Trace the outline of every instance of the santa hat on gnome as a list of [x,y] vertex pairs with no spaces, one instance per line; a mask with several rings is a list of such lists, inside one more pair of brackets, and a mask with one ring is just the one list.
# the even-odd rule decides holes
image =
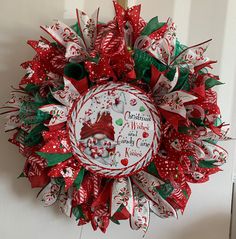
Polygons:
[[84,122],[83,126],[80,133],[81,137],[82,140],[89,137],[94,136],[96,137],[96,135],[100,137],[97,138],[101,139],[106,137],[110,139],[110,140],[114,140],[114,134],[115,136],[114,128],[112,124],[112,118],[109,112],[105,112],[101,113],[99,112],[96,119],[95,123],[91,123],[91,120]]

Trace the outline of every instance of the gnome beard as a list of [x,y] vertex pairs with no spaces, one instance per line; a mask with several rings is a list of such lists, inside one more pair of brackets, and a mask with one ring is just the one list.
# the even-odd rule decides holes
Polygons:
[[111,166],[115,164],[114,157],[115,152],[114,135],[115,134],[113,125],[112,124],[112,119],[109,112],[103,112],[102,114],[98,113],[96,122],[92,124],[90,120],[84,123],[84,124],[81,130],[81,141],[80,143],[83,148],[83,152],[87,155],[94,159],[98,162],[105,165],[111,165]]

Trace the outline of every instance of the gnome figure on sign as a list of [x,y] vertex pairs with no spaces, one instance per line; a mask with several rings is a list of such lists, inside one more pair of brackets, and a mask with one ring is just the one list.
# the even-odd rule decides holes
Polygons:
[[112,118],[109,112],[105,112],[101,113],[99,112],[96,120],[93,124],[90,119],[84,123],[80,133],[81,139],[80,146],[83,150],[84,153],[99,162],[106,165],[114,165],[114,158],[115,148],[114,137],[115,133],[114,128],[112,124]]

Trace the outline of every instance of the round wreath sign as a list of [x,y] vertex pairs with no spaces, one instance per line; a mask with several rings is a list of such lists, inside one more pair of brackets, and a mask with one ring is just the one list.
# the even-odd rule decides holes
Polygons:
[[98,10],[90,17],[81,11],[77,11],[77,23],[70,27],[58,21],[53,25],[40,27],[52,37],[53,43],[42,37],[39,41],[29,40],[28,44],[37,52],[33,59],[22,64],[26,72],[19,85],[19,89],[14,89],[10,101],[3,107],[7,116],[6,131],[15,131],[9,141],[18,146],[20,151],[26,158],[25,166],[20,176],[28,178],[32,187],[41,187],[39,197],[47,207],[58,201],[60,210],[68,216],[73,217],[82,225],[91,222],[93,229],[99,228],[105,233],[110,221],[119,224],[119,220],[129,219],[132,230],[142,229],[145,233],[149,224],[149,217],[151,212],[162,218],[177,217],[177,211],[183,212],[191,193],[189,183],[199,183],[206,182],[210,175],[220,171],[219,167],[225,162],[227,154],[225,150],[217,145],[217,141],[226,139],[227,127],[221,120],[216,93],[211,87],[221,84],[218,77],[208,71],[214,62],[204,55],[209,41],[190,47],[182,45],[176,37],[176,27],[170,18],[167,22],[159,22],[156,16],[147,23],[140,17],[140,4],[126,10],[114,1],[115,13],[114,19],[107,23],[98,23]]

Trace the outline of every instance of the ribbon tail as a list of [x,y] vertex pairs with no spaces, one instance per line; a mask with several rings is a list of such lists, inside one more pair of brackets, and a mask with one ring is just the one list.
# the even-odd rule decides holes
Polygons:
[[[177,214],[175,210],[165,199],[161,197],[157,190],[159,187],[165,183],[163,181],[144,171],[142,171],[137,173],[137,174],[132,176],[132,182],[143,192],[146,197],[150,199],[150,204],[152,211],[153,211],[159,216],[164,217],[162,218],[173,217],[177,217]],[[152,205],[155,205],[155,209],[154,211]]]
[[67,117],[68,111],[67,107],[61,105],[49,104],[51,105],[46,105],[39,108],[40,111],[46,112],[52,115],[52,117],[49,123],[44,125],[48,126],[52,126],[57,125],[63,123],[67,121]]
[[83,40],[80,38],[74,30],[65,24],[59,21],[55,21],[57,22],[53,25],[51,26],[41,26],[41,28],[49,34],[56,42],[65,47],[69,46],[68,45],[68,43],[72,43],[73,42],[81,46],[84,46]]
[[87,50],[83,44],[81,45],[78,44],[73,42],[69,42],[66,47],[66,52],[65,57],[71,62],[82,62],[86,60],[89,56]]
[[73,189],[71,188],[66,192],[64,191],[60,193],[59,198],[58,196],[59,207],[62,213],[63,212],[66,216],[70,217],[71,216],[72,206],[72,193]]
[[61,103],[66,106],[71,107],[75,99],[77,99],[80,95],[80,94],[70,81],[65,77],[64,78],[64,88],[63,90],[59,90],[54,92],[52,92],[53,97]]
[[183,117],[184,118],[186,118],[186,111],[184,103],[190,102],[197,99],[197,97],[187,93],[183,91],[176,91],[167,94],[163,96],[158,105],[160,108],[170,112],[175,113]]
[[150,214],[149,198],[148,200],[143,193],[139,190],[137,186],[133,185],[134,203],[134,212],[132,216],[131,214],[130,221],[130,225],[133,230],[137,230],[142,229],[145,234],[149,226]]
[[113,217],[117,220],[128,219],[133,213],[134,206],[133,197],[133,192],[130,178],[123,178],[119,179],[115,179],[112,188],[111,207],[111,217]]
[[49,206],[53,205],[57,200],[59,196],[61,187],[52,180],[51,181],[41,192],[40,192],[38,196],[39,200],[41,200],[46,207]]
[[86,46],[88,51],[90,51],[94,48],[95,40],[97,36],[97,29],[98,19],[99,9],[98,9],[93,13],[91,18],[85,13],[77,9],[76,14],[77,12],[77,17],[79,26],[82,36],[84,43]]

